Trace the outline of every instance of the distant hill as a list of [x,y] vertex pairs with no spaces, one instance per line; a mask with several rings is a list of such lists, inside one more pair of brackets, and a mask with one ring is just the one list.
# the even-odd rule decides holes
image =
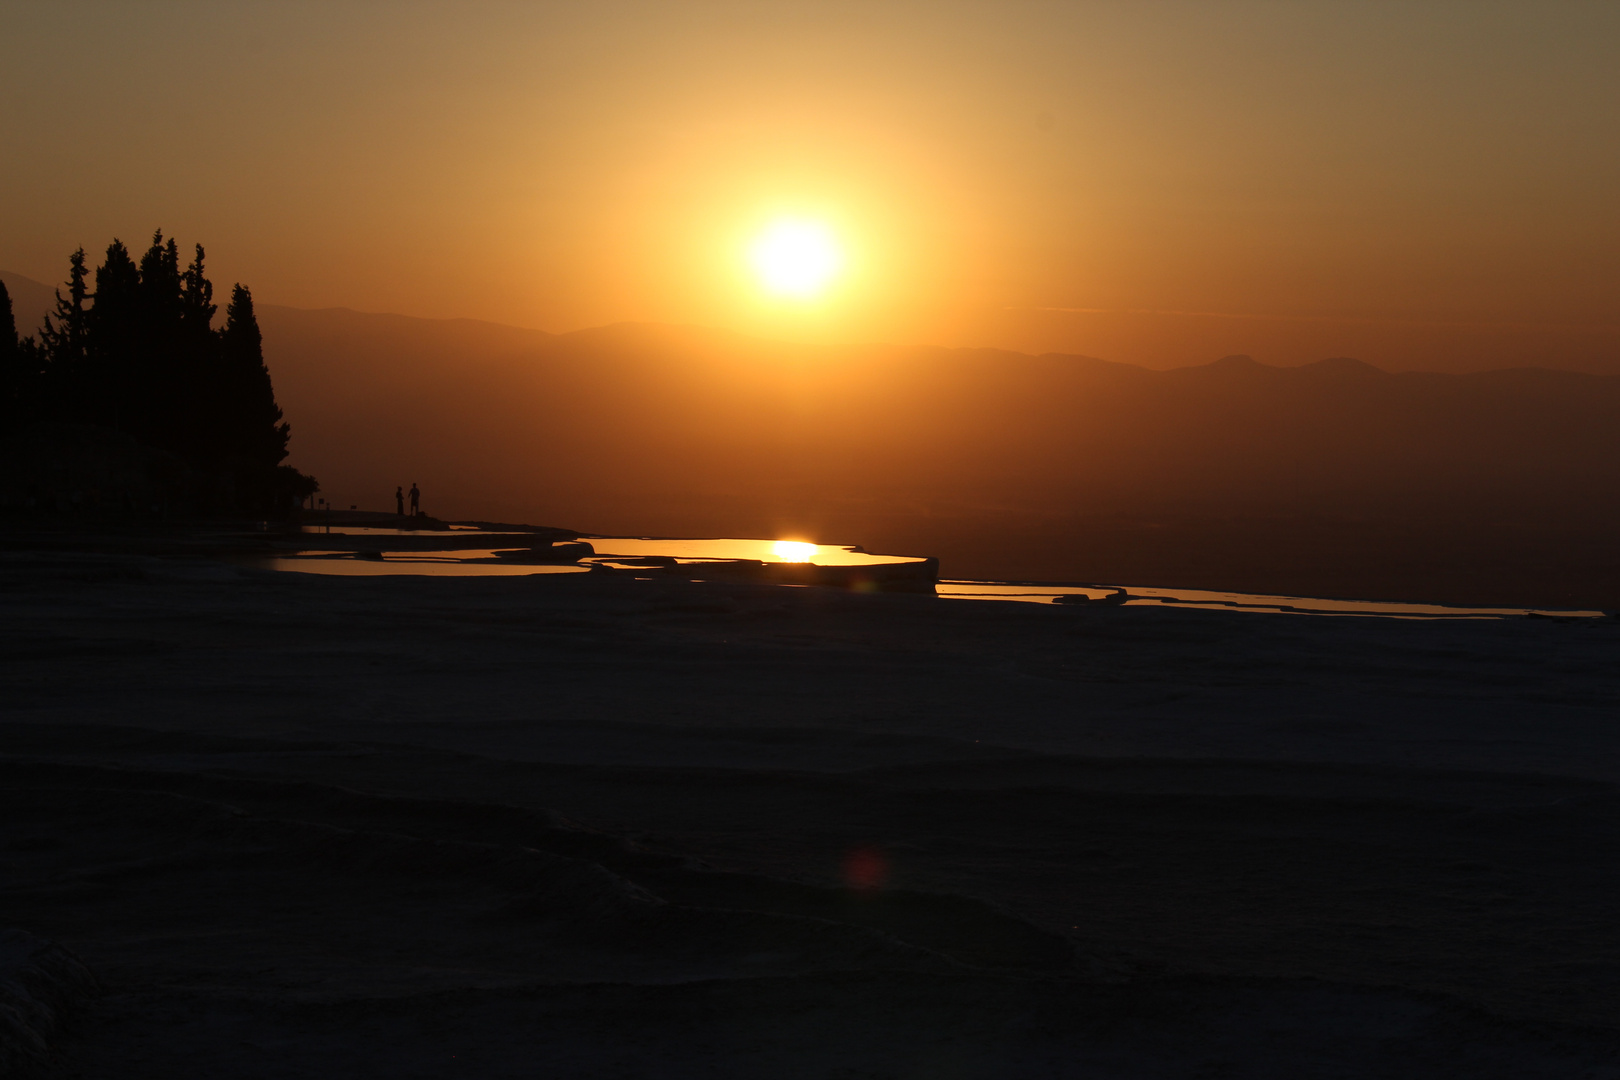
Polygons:
[[37,333],[45,315],[53,309],[55,301],[54,288],[29,278],[0,270],[0,281],[4,282],[13,302],[13,311],[19,333],[25,336]]
[[339,505],[386,506],[396,484],[419,483],[434,514],[524,520],[596,531],[681,535],[797,535],[941,557],[947,575],[1111,581],[1423,599],[1620,605],[1620,378],[1531,369],[1464,375],[1392,374],[1342,358],[1285,370],[1236,356],[1200,366],[1159,372],[1084,357],[975,350],[799,347],[685,327],[622,325],[558,336],[481,322],[262,307],[266,357],[294,431],[292,462],[317,475]]

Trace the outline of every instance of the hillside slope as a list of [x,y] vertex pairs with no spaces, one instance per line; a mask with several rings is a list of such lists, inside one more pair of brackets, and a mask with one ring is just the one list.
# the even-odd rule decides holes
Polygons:
[[45,315],[52,310],[55,300],[55,291],[52,287],[23,276],[0,270],[0,282],[4,283],[12,300],[14,317],[19,334],[25,336],[37,333]]

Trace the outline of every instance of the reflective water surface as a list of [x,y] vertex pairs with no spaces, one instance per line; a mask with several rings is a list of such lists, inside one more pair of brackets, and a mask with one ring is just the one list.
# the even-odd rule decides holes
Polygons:
[[346,534],[421,536],[443,535],[482,531],[478,526],[468,525],[450,525],[443,529],[380,527],[375,526],[304,524],[298,527],[300,532],[306,534],[330,534],[334,532]]
[[[272,570],[343,576],[524,576],[538,574],[584,573],[590,566],[577,564],[533,564],[492,562],[468,562],[461,558],[429,553],[393,553],[380,560],[359,558],[349,553],[321,553],[307,552],[295,556],[277,557],[256,561],[253,565]],[[455,556],[471,553],[455,552]]]
[[[352,548],[312,548],[257,563],[271,569],[310,573],[357,575],[519,576],[524,574],[581,572],[596,564],[629,570],[659,569],[670,562],[700,570],[704,564],[743,560],[772,564],[807,564],[821,566],[874,566],[923,563],[921,557],[873,555],[850,546],[820,545],[801,541],[727,538],[687,539],[594,536],[583,538],[596,552],[579,563],[550,564],[525,561],[522,547],[468,548],[448,544],[444,549],[389,550],[389,537],[454,536],[463,542],[473,529],[463,526],[444,530],[416,530],[373,527],[343,527],[329,533],[323,528],[305,527],[304,533],[337,542],[348,536],[378,542],[365,545],[368,555],[359,554]],[[495,538],[513,545],[523,542],[520,534],[502,534]]]
[[[635,574],[658,572],[671,565],[686,567],[701,577],[704,565],[736,560],[781,564],[855,567],[922,563],[922,558],[868,553],[857,547],[786,540],[726,538],[693,539],[587,536],[596,553],[574,564],[521,561],[528,553],[524,549],[447,547],[443,550],[389,551],[388,536],[465,536],[474,526],[456,526],[442,530],[415,530],[373,527],[342,527],[329,534],[321,527],[306,526],[303,532],[332,536],[356,535],[380,541],[370,553],[320,548],[256,561],[256,565],[275,570],[347,576],[518,576],[583,573],[598,565]],[[1490,607],[1475,608],[1399,602],[1344,600],[1156,587],[940,580],[935,591],[943,599],[1007,601],[1052,604],[1067,596],[1114,601],[1106,606],[1156,606],[1257,613],[1416,619],[1496,619],[1529,615],[1529,609]],[[1601,610],[1546,610],[1535,613],[1563,617],[1603,617]],[[513,533],[490,538],[512,542]]]
[[851,546],[821,545],[789,540],[735,539],[685,539],[587,536],[581,538],[592,544],[598,555],[628,557],[667,557],[679,560],[749,559],[767,562],[808,562],[815,565],[834,566],[874,565],[924,561],[917,557],[870,554]]
[[[1342,600],[1138,586],[1081,586],[941,580],[936,593],[943,598],[1016,601],[1050,604],[1062,596],[1082,596],[1102,600],[1122,587],[1127,593],[1123,606],[1165,606],[1250,612],[1319,615],[1391,617],[1413,619],[1490,619],[1528,615],[1530,608],[1473,608],[1399,602]],[[1547,609],[1538,613],[1568,617],[1602,617],[1604,612],[1593,610],[1576,611]]]

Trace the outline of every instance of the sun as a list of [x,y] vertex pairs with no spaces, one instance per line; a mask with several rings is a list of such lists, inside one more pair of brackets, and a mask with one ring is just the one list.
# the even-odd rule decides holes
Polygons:
[[822,294],[843,268],[843,256],[836,237],[828,227],[820,222],[804,220],[780,220],[771,224],[755,238],[750,248],[750,261],[761,285],[771,294],[801,300],[813,299]]

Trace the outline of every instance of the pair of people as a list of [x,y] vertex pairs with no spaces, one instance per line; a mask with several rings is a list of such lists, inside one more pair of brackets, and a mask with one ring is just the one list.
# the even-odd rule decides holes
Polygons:
[[[414,481],[409,491],[410,513],[412,517],[420,516],[420,490]],[[402,487],[396,487],[396,513],[400,516],[405,516],[405,493]]]

